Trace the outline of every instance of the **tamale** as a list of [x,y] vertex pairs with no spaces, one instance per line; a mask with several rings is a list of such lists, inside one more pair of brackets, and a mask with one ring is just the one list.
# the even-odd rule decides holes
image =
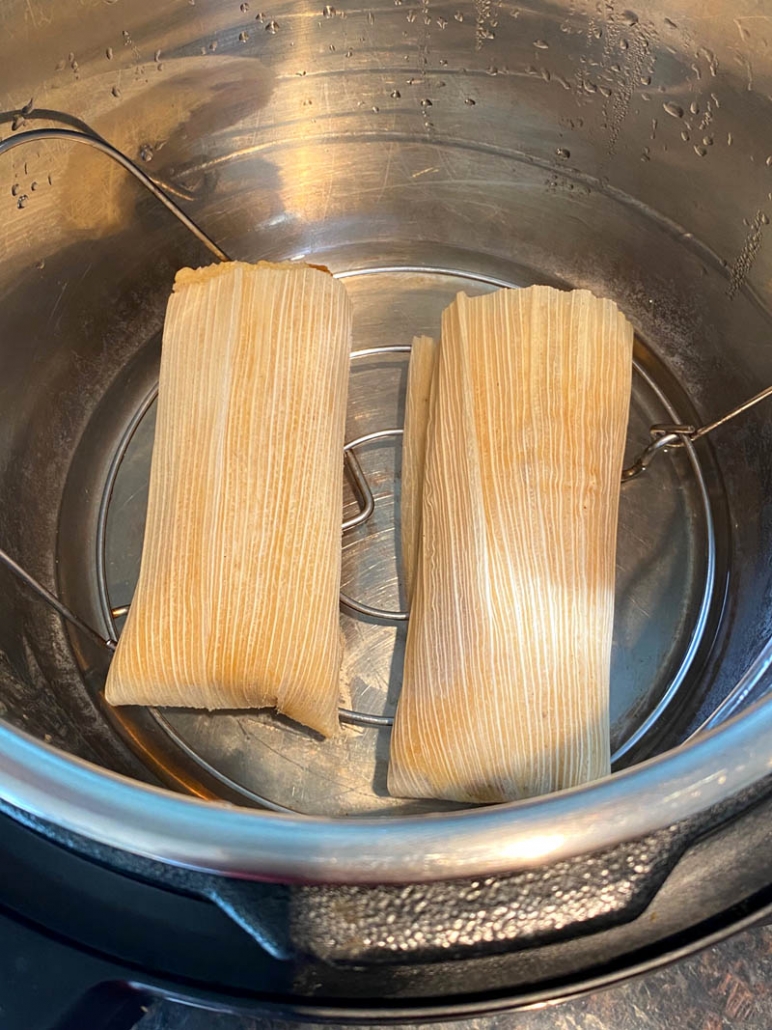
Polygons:
[[430,392],[436,348],[435,340],[426,336],[418,336],[413,339],[409,363],[405,410],[402,457],[401,498],[401,541],[405,588],[408,604],[412,601],[417,552],[419,541],[427,424],[429,415]]
[[585,291],[563,292],[545,287],[501,291],[471,299],[461,293],[443,314],[427,436],[420,550],[407,640],[403,684],[392,735],[388,788],[394,796],[436,797],[468,802],[498,802],[547,793],[601,777],[609,772],[609,675],[613,617],[617,515],[631,381],[633,330],[616,306]]
[[268,705],[328,736],[336,730],[341,650],[338,607],[344,437],[352,311],[343,286],[324,271],[293,263],[251,265],[237,262],[178,272],[164,325],[157,417],[141,568],[134,599],[107,678],[106,697],[110,703],[216,708],[256,708]]

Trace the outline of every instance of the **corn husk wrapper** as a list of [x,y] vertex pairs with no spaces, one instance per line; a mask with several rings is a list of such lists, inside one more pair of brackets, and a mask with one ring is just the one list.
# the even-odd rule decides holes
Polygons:
[[403,684],[392,735],[388,788],[394,796],[433,797],[469,802],[498,802],[547,793],[601,777],[609,772],[609,675],[614,599],[617,514],[631,382],[633,330],[614,304],[583,291],[566,293],[543,286],[469,299],[462,293],[444,313],[432,389],[427,436],[419,552],[407,642]]
[[328,736],[336,730],[341,652],[338,606],[344,433],[352,314],[344,288],[327,273],[301,264],[227,263],[178,273],[165,321],[155,438],[141,569],[134,599],[108,675],[105,695],[110,703],[179,706],[210,709],[272,707]]

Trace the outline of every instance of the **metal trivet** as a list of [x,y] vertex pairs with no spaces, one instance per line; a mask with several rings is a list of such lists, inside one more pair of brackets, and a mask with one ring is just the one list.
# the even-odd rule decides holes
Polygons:
[[[229,255],[204,232],[169,196],[162,187],[121,152],[98,136],[74,130],[49,128],[23,132],[0,142],[0,156],[23,144],[52,139],[69,141],[90,146],[113,160],[128,172],[159,201],[220,261],[231,261]],[[622,471],[621,482],[623,486],[646,471],[658,454],[699,440],[772,395],[772,385],[714,421],[698,427],[687,424],[657,424],[650,427],[652,440],[631,465]],[[130,605],[110,607],[112,636],[106,637],[86,623],[47,588],[25,570],[1,548],[0,563],[68,622],[112,653],[118,644],[115,620],[127,614]],[[359,513],[342,523],[342,532],[346,533],[366,523],[375,511],[375,498],[355,452],[357,448],[374,441],[403,435],[402,427],[368,433],[344,444],[344,460],[359,507]],[[770,640],[732,691],[688,739],[714,727],[729,717],[741,706],[761,674],[772,667],[772,640]],[[106,497],[110,494],[119,468],[134,432],[156,398],[158,390],[157,385],[145,399],[129,425],[120,450],[114,459],[106,488]],[[390,611],[374,607],[340,592],[340,604],[346,609],[381,620],[405,623],[409,618],[408,611]],[[377,728],[392,726],[393,718],[339,708],[340,722]],[[378,347],[351,352],[351,360],[386,354],[410,353],[410,346],[401,345],[392,347]]]

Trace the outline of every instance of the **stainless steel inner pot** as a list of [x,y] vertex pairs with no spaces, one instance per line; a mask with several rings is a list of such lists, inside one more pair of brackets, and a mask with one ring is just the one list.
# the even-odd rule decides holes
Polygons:
[[[1,136],[50,125],[97,133],[142,167],[232,256],[243,260],[301,258],[325,264],[344,280],[355,304],[355,349],[405,346],[416,332],[437,333],[440,312],[456,293],[541,283],[587,288],[619,302],[638,330],[627,459],[645,447],[653,422],[707,422],[772,382],[769,310],[772,270],[766,238],[772,206],[772,18],[759,3],[650,3],[629,9],[611,1],[514,4],[394,0],[369,7],[181,0],[164,5],[7,0],[0,39]],[[772,709],[764,702],[716,733],[679,747],[736,685],[771,636],[772,400],[690,447],[668,453],[622,490],[612,682],[612,779],[534,802],[463,812],[449,804],[392,800],[384,787],[389,728],[351,725],[327,743],[271,713],[111,710],[101,696],[108,654],[57,616],[4,568],[0,576],[0,798],[103,843],[197,868],[338,881],[420,879],[505,871],[611,845],[693,815],[759,780],[770,770]],[[60,140],[33,142],[0,157],[0,546],[103,634],[121,626],[110,612],[130,602],[141,549],[163,312],[176,268],[211,262],[211,255],[137,182],[99,153]],[[368,523],[344,537],[343,589],[378,608],[403,607],[397,571],[400,448],[397,436],[380,439],[358,451],[377,503]],[[343,610],[346,656],[342,688],[346,708],[388,717],[398,696],[404,628]],[[397,353],[358,360],[352,367],[348,438],[402,425],[406,356]],[[767,690],[762,668],[748,685],[746,704]],[[348,489],[343,517],[357,509]]]

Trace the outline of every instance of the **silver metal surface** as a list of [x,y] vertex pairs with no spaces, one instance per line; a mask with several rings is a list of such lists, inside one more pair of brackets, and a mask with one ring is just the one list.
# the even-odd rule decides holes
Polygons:
[[[532,801],[443,815],[389,819],[337,820],[263,813],[185,797],[128,780],[69,757],[21,732],[0,725],[0,767],[4,799],[35,816],[51,818],[51,797],[56,797],[56,824],[127,851],[202,870],[280,879],[335,882],[400,882],[495,874],[558,860],[639,837],[665,824],[675,823],[755,783],[772,768],[764,735],[772,734],[772,705],[763,703],[752,711],[753,718],[741,717],[699,741],[587,787]],[[662,791],[663,775],[667,777],[667,792]]]
[[65,605],[61,602],[57,596],[40,583],[6,553],[0,549],[0,563],[19,580],[59,614],[63,618],[82,632],[93,638],[110,651],[114,650],[116,642],[113,638],[105,638],[82,620]]
[[[757,656],[735,686],[716,708],[690,735],[689,740],[716,728],[739,712],[750,699],[758,701],[767,696],[772,686],[769,673],[772,668],[772,638],[762,648]],[[760,684],[764,684],[760,691]]]
[[[405,345],[415,333],[436,333],[440,312],[455,292],[538,282],[587,288],[616,300],[635,323],[639,340],[627,464],[650,443],[649,427],[660,422],[699,426],[772,383],[769,114],[772,79],[767,17],[752,0],[710,8],[655,0],[638,10],[580,0],[531,5],[410,3],[314,10],[283,0],[265,13],[217,0],[168,6],[5,0],[0,38],[0,123],[7,138],[40,123],[92,131],[152,174],[226,252],[245,260],[306,258],[344,277],[356,309],[357,347]],[[322,746],[272,718],[166,712],[167,730],[145,711],[109,711],[101,699],[105,652],[80,633],[64,634],[59,618],[0,567],[0,699],[9,721],[0,728],[0,797],[91,836],[173,861],[257,875],[363,880],[477,874],[591,850],[702,810],[770,771],[769,712],[765,706],[669,755],[736,688],[772,633],[772,426],[760,405],[727,430],[674,449],[622,492],[612,696],[614,740],[623,764],[659,757],[585,790],[506,808],[405,819],[382,790],[385,728],[346,728],[335,747]],[[0,546],[65,606],[107,636],[111,608],[129,603],[140,549],[153,409],[146,411],[119,470],[102,543],[96,538],[104,487],[120,441],[156,378],[163,311],[176,268],[205,259],[199,244],[103,156],[54,138],[14,150],[0,167]],[[399,455],[392,439],[356,449],[376,502],[370,521],[346,534],[343,590],[373,606],[402,611],[395,571]],[[401,627],[345,614],[347,708],[388,719],[394,698]],[[353,372],[348,440],[400,425],[405,359],[372,357]],[[199,799],[172,795],[79,762],[40,743],[45,740],[107,767],[161,780]],[[307,819],[211,804],[214,798],[360,818]],[[742,690],[742,704],[764,693],[768,674],[762,661]],[[111,604],[105,609],[92,557],[104,545]],[[344,514],[354,517],[362,501],[352,491]]]
[[76,143],[87,146],[107,156],[127,171],[175,216],[219,261],[230,261],[229,257],[167,194],[150,176],[146,174],[119,150],[103,140],[85,133],[64,129],[51,128],[27,131],[0,141],[0,156],[20,146],[47,140]]
[[622,471],[622,482],[627,482],[646,470],[653,459],[669,447],[681,445],[687,440],[696,441],[729,422],[772,395],[772,387],[768,387],[752,397],[733,408],[714,421],[698,428],[689,425],[653,426],[651,432],[653,439],[632,464]]

